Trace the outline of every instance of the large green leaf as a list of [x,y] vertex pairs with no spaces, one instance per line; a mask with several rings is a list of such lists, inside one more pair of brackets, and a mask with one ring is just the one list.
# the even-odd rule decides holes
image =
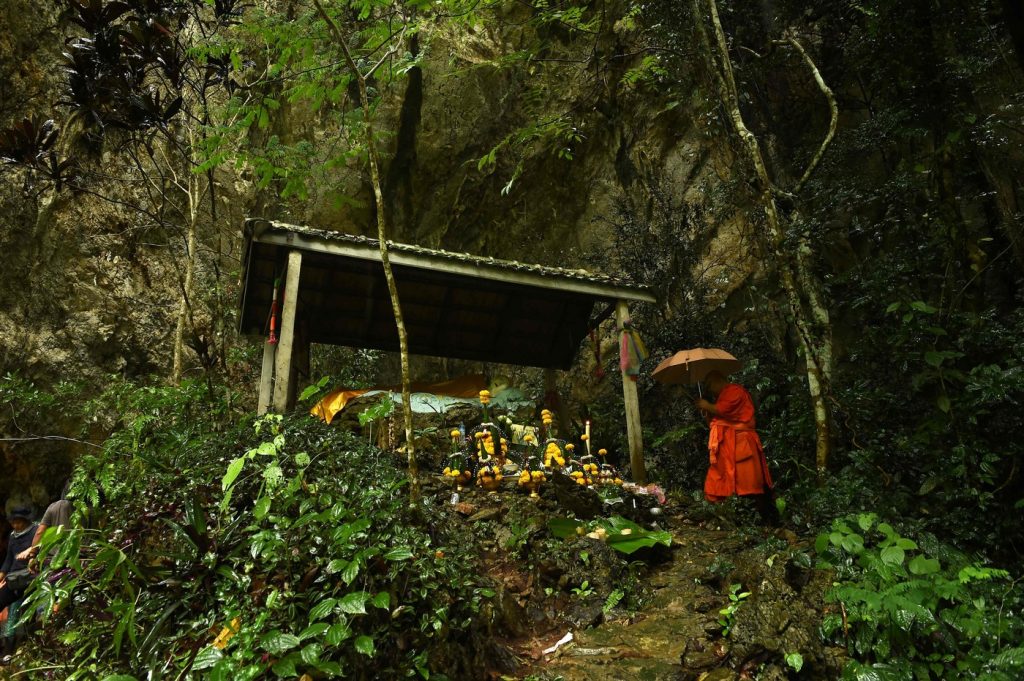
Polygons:
[[293,677],[299,675],[296,666],[300,659],[297,654],[293,653],[278,661],[273,665],[272,670],[278,677],[285,678]]
[[[223,657],[223,653],[212,646],[208,646],[199,652],[194,661],[192,669],[196,671],[203,670],[210,668],[217,664]],[[113,681],[109,676],[105,681]],[[121,681],[125,681],[123,678]]]
[[365,604],[370,599],[370,595],[364,591],[349,593],[338,601],[338,609],[342,612],[349,614],[366,614]]
[[245,457],[235,458],[229,465],[226,472],[222,479],[222,489],[227,490],[234,482],[241,472],[245,462]]
[[932,574],[938,572],[941,567],[940,563],[937,559],[927,558],[923,555],[918,555],[909,562],[908,567],[911,573],[918,575],[923,575]]
[[325,642],[327,645],[336,646],[351,635],[351,630],[346,622],[337,622],[328,629],[325,636]]
[[550,519],[548,522],[549,529],[556,538],[563,539],[577,535],[577,528],[584,526],[581,522],[576,520],[567,518],[556,517]]
[[340,577],[345,584],[348,585],[352,583],[358,575],[360,568],[359,560],[352,560],[343,568],[340,574]]
[[354,645],[358,652],[371,657],[375,654],[375,648],[373,638],[364,635],[356,638]]
[[328,630],[329,626],[326,622],[317,622],[319,623],[312,624],[299,634],[299,638],[304,641],[307,639],[321,635]]
[[309,612],[310,621],[312,622],[327,617],[338,602],[336,598],[327,598],[315,605]]
[[263,496],[258,499],[254,507],[253,512],[254,516],[259,520],[262,520],[269,512],[271,505],[271,500],[269,496]]
[[384,554],[384,558],[388,560],[395,561],[407,560],[413,557],[412,551],[404,547],[397,548],[393,548]]
[[903,548],[894,545],[883,548],[880,554],[881,560],[885,563],[892,565],[898,565],[902,564],[905,558],[905,552]]
[[277,655],[297,647],[301,642],[297,636],[288,633],[284,633],[279,630],[274,630],[262,636],[261,643],[261,647],[269,653]]
[[[607,532],[606,541],[609,546],[622,553],[629,555],[642,548],[647,548],[660,544],[671,546],[671,534],[665,531],[648,531],[637,524],[620,516],[614,516],[610,518],[597,521],[597,525],[604,528]],[[553,518],[547,523],[553,535],[560,538],[567,538],[578,534],[577,528],[585,526],[581,522],[566,518]]]

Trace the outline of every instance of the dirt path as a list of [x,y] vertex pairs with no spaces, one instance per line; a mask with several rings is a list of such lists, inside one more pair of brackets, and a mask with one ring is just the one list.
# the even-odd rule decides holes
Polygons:
[[[683,670],[680,661],[690,641],[703,641],[708,634],[720,630],[717,620],[724,598],[714,589],[701,583],[708,575],[709,568],[719,556],[742,550],[744,542],[729,532],[696,527],[678,518],[672,525],[674,544],[673,560],[655,570],[648,579],[654,595],[642,612],[628,618],[613,619],[588,630],[574,632],[574,641],[550,655],[548,660],[533,669],[532,673],[552,678],[562,677],[566,681],[581,681],[595,679],[620,680],[676,680]],[[687,657],[688,668],[712,668],[726,652],[719,647],[694,652],[692,645]]]

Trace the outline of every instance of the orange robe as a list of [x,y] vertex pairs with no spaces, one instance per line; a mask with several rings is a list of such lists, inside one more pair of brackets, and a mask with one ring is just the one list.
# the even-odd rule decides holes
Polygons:
[[735,494],[741,495],[762,494],[773,487],[760,439],[755,429],[754,407],[750,395],[743,387],[736,384],[728,384],[720,393],[715,404],[718,414],[711,419],[709,441],[710,464],[704,487],[705,497],[712,502],[718,502]]

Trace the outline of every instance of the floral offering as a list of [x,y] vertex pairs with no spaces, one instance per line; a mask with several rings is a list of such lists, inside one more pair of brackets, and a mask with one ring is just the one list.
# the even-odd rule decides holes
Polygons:
[[499,488],[503,477],[500,466],[493,459],[486,462],[483,462],[477,473],[477,485],[483,489],[493,493]]
[[473,477],[472,465],[469,461],[469,457],[465,454],[461,452],[457,452],[450,455],[448,463],[442,472],[444,476],[451,478],[459,491],[466,485],[472,481]]
[[[589,471],[588,464],[584,464],[578,460],[571,459],[566,469],[567,474],[579,485],[588,486],[594,483]],[[567,445],[567,450],[568,448],[572,445]]]
[[518,479],[518,485],[523,488],[530,490],[530,497],[535,498],[539,497],[538,490],[547,478],[546,474],[536,456],[529,456],[526,461]]
[[[549,439],[545,444],[543,453],[544,459],[544,466],[549,469],[559,469],[565,466],[566,462],[566,455],[563,450],[562,445],[562,441],[554,439]],[[572,445],[566,445],[567,448]]]

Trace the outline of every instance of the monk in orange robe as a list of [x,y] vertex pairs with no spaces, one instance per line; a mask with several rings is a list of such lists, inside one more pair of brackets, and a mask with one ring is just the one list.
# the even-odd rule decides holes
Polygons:
[[754,406],[749,393],[740,385],[728,382],[724,375],[716,371],[708,374],[704,382],[717,400],[713,403],[701,398],[694,405],[707,415],[710,427],[709,444],[710,464],[704,486],[704,495],[709,502],[718,503],[733,495],[753,497],[763,519],[773,522],[777,519],[777,511],[774,504],[773,485],[756,427]]

